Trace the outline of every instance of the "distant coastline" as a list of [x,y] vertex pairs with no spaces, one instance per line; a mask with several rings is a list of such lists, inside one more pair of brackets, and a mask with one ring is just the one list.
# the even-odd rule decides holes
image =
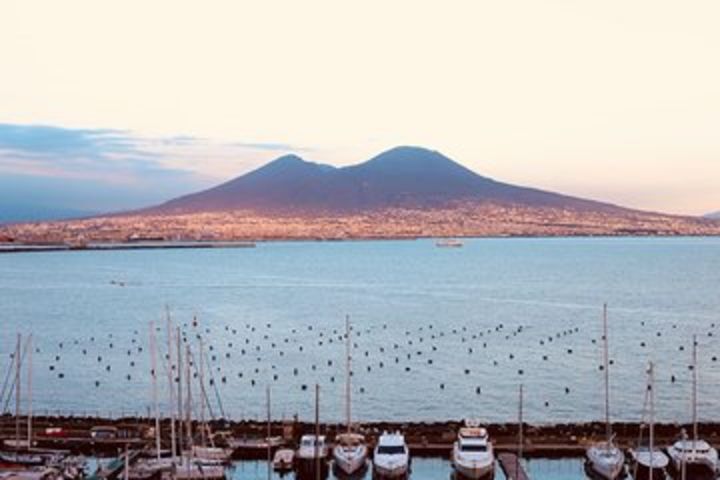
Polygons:
[[[151,242],[101,242],[84,245],[74,245],[65,243],[45,244],[0,243],[0,254],[44,252],[112,251],[129,250],[215,249],[248,248],[255,248],[258,244],[283,242],[294,243],[329,243],[352,242],[400,241],[438,240],[447,237],[427,236],[417,237],[374,237],[352,238],[269,238],[248,240],[226,241],[175,241],[171,240]],[[466,236],[458,235],[451,237],[464,240],[501,239],[587,239],[656,238],[660,239],[669,238],[720,238],[720,235],[705,235],[701,234],[693,235],[640,235],[626,234],[624,235],[506,235]]]

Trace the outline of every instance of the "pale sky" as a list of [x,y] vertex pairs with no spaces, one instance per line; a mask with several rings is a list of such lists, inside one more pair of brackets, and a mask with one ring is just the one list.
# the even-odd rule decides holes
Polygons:
[[[84,181],[125,183],[145,190],[154,188],[150,171],[178,172],[189,181],[176,188],[189,190],[233,177],[291,150],[308,159],[338,165],[356,163],[395,145],[413,144],[438,150],[481,174],[501,180],[647,209],[698,215],[720,209],[720,1],[643,0],[409,1],[304,1],[6,0],[0,3],[0,124],[6,125],[6,138],[0,128],[0,176],[58,177]],[[75,135],[67,151],[67,136],[39,146],[31,127],[37,124]],[[109,131],[113,141],[85,142],[97,128]]]

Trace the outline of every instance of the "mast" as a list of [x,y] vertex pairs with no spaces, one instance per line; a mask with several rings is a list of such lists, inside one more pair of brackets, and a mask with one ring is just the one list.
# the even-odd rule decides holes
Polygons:
[[192,386],[191,375],[191,353],[189,345],[186,345],[186,353],[185,357],[186,371],[186,424],[187,446],[188,450],[192,450],[193,441],[192,426],[192,391],[191,384]]
[[315,479],[320,480],[321,476],[321,465],[319,453],[319,440],[320,434],[319,411],[319,404],[320,386],[316,382],[315,391],[315,435],[314,448],[315,470]]
[[519,384],[519,396],[518,419],[518,451],[516,468],[516,472],[520,472],[520,464],[522,459],[523,453],[523,442],[524,444],[523,434],[523,384]]
[[271,436],[271,394],[270,385],[268,385],[266,389],[267,427],[267,476],[268,480],[272,479],[271,478],[272,459],[271,454],[271,444],[270,440]]
[[608,336],[607,313],[607,303],[605,303],[603,307],[603,355],[605,394],[605,415],[607,448],[610,448],[612,437],[610,422],[609,389],[609,370],[608,347]]
[[15,404],[16,427],[15,437],[16,442],[15,445],[18,449],[20,440],[20,413],[21,391],[21,359],[20,361],[21,353],[21,334],[18,332],[17,337],[16,350],[15,354],[16,358],[15,393]]
[[201,444],[204,448],[206,445],[206,434],[207,426],[205,422],[205,399],[204,372],[204,345],[202,337],[199,340],[199,373],[200,395],[200,411],[201,433]]
[[166,305],[166,318],[168,361],[167,369],[168,377],[169,406],[171,435],[171,450],[173,461],[177,456],[177,454],[175,420],[175,401],[174,396],[175,388],[174,384],[172,344],[172,326],[168,307]]
[[32,422],[33,417],[32,400],[32,334],[30,334],[27,341],[28,364],[27,369],[27,386],[28,390],[27,403],[27,444],[29,450],[32,446],[33,431]]
[[178,426],[177,431],[178,439],[178,443],[177,447],[179,451],[180,456],[182,456],[183,448],[182,428],[183,418],[183,402],[182,381],[183,377],[182,373],[183,367],[181,344],[181,335],[180,328],[176,326],[176,353],[177,375],[178,382],[177,383],[177,402]]
[[155,326],[154,321],[150,321],[150,342],[151,364],[152,396],[155,420],[155,428],[156,452],[157,460],[160,461],[161,455],[161,429],[159,415],[158,393],[157,378],[157,349],[155,333]]
[[693,374],[692,407],[693,435],[693,452],[696,448],[698,439],[697,405],[697,393],[698,373],[697,350],[697,335],[693,335],[693,370],[692,368]]
[[351,331],[349,315],[346,315],[346,383],[345,387],[346,403],[346,414],[347,430],[349,434],[352,430],[351,415],[351,336],[350,329]]
[[650,470],[648,478],[653,479],[654,453],[654,417],[655,413],[654,408],[654,367],[653,362],[649,362],[649,366],[648,370],[650,395],[649,400],[650,413],[649,424],[649,440],[650,462]]

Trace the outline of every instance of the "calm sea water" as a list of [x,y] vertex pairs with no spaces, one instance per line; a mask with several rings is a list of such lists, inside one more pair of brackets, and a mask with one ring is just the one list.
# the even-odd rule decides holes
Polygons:
[[[166,353],[165,306],[197,355],[197,336],[203,336],[216,389],[208,392],[216,415],[220,398],[226,415],[235,418],[261,418],[265,413],[265,386],[271,385],[273,416],[312,419],[314,383],[320,383],[322,419],[339,421],[343,416],[344,316],[350,314],[354,327],[354,416],[363,420],[434,420],[476,417],[489,421],[513,421],[516,417],[518,384],[525,384],[525,419],[538,423],[602,418],[601,325],[603,301],[609,303],[612,400],[614,418],[638,421],[642,410],[646,361],[656,361],[658,417],[663,420],[687,420],[690,413],[691,334],[699,334],[700,384],[700,418],[715,420],[720,401],[720,239],[468,239],[463,249],[436,248],[432,241],[309,243],[267,243],[251,249],[167,250],[9,254],[0,256],[0,372],[6,374],[17,331],[34,334],[33,399],[36,410],[87,412],[118,415],[124,412],[146,412],[151,404],[149,338],[149,321],[156,321],[162,356]],[[167,410],[165,363],[160,368],[162,410]],[[1,407],[12,408],[5,392]]]

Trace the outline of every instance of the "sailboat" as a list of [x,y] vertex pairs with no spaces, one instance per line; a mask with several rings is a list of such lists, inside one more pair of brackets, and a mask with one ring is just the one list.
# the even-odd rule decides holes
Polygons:
[[641,423],[641,433],[637,448],[629,451],[631,461],[633,476],[634,480],[664,480],[666,477],[666,469],[669,463],[669,459],[661,450],[656,448],[654,444],[654,417],[655,413],[654,400],[654,367],[652,362],[650,362],[647,371],[648,379],[645,397],[644,408],[644,412],[649,403],[649,437],[647,446],[642,444],[642,429],[645,425]]
[[328,474],[328,448],[325,436],[320,434],[319,411],[319,396],[320,388],[317,383],[315,386],[315,434],[310,434],[302,435],[299,447],[295,455],[295,460],[297,471],[296,478],[304,478],[317,480],[326,478]]
[[347,432],[336,435],[335,440],[335,445],[333,449],[334,468],[337,474],[348,476],[359,474],[363,472],[367,466],[368,447],[364,436],[358,433],[352,432],[351,409],[351,342],[349,317],[346,317],[346,383],[345,388],[346,416]]
[[683,431],[680,439],[667,449],[674,471],[682,475],[684,469],[686,474],[696,477],[716,478],[718,467],[718,452],[706,441],[698,438],[697,402],[698,366],[697,355],[697,337],[693,335],[692,380],[692,410],[693,432],[692,440],[688,440],[687,435]]
[[610,422],[609,389],[608,333],[607,322],[607,304],[605,304],[603,310],[603,361],[605,392],[605,413],[606,435],[605,441],[591,446],[586,450],[586,468],[589,474],[604,480],[614,480],[624,475],[624,465],[625,457],[621,449],[615,445]]

